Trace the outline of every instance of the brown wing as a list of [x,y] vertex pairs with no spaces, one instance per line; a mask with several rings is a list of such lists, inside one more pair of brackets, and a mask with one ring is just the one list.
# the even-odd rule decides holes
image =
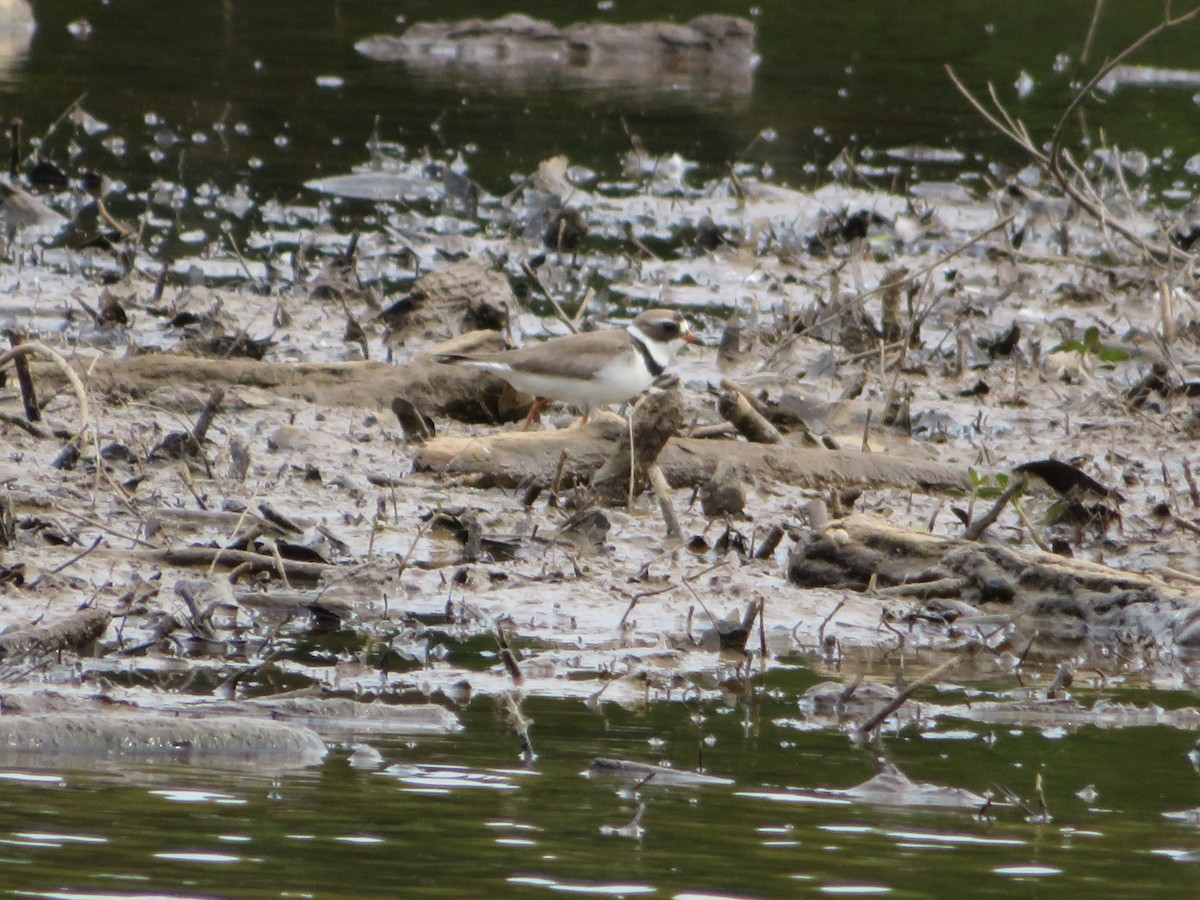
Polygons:
[[632,345],[626,331],[605,331],[580,333],[553,338],[514,350],[485,354],[475,354],[464,357],[464,361],[502,363],[516,371],[540,375],[556,375],[584,380],[591,379],[620,352],[628,350]]

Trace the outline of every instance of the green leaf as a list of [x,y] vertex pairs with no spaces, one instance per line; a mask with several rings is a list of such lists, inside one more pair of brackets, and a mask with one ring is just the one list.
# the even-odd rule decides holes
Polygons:
[[1064,498],[1053,505],[1048,509],[1043,519],[1043,524],[1047,526],[1052,525],[1059,521],[1069,508],[1070,502]]
[[1131,358],[1130,354],[1120,348],[1105,346],[1100,350],[1098,355],[1099,359],[1105,362],[1120,362],[1127,361]]
[[1076,352],[1081,354],[1085,352],[1084,344],[1074,339],[1070,339],[1062,342],[1050,350],[1051,353],[1064,352]]

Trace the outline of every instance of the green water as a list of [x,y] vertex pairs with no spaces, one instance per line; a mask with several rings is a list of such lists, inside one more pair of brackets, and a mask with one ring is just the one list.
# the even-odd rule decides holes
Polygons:
[[[611,174],[629,145],[623,122],[655,153],[681,152],[716,174],[764,129],[774,129],[776,141],[757,144],[744,158],[771,166],[784,181],[824,181],[824,168],[843,147],[884,149],[912,144],[957,148],[967,156],[966,168],[1016,156],[954,91],[941,67],[949,62],[977,89],[990,80],[1037,134],[1046,134],[1071,92],[1070,83],[1161,18],[1162,3],[1107,2],[1088,66],[1078,66],[1093,0],[1015,3],[997,0],[765,2],[757,8],[759,65],[749,97],[725,97],[641,88],[636,80],[598,91],[550,79],[513,88],[452,72],[438,78],[368,61],[354,52],[354,42],[373,33],[398,31],[397,14],[411,21],[509,13],[511,3],[345,2],[310,0],[175,4],[133,0],[83,6],[64,0],[38,0],[41,25],[28,56],[0,78],[0,114],[23,116],[30,134],[39,134],[75,99],[86,92],[85,107],[128,141],[128,154],[117,159],[81,141],[87,152],[75,159],[137,187],[156,177],[227,186],[247,180],[260,196],[310,200],[302,181],[360,163],[376,114],[382,137],[414,148],[468,148],[473,175],[491,190],[507,191],[511,176],[556,153]],[[1093,138],[1101,125],[1110,139],[1154,154],[1171,146],[1178,163],[1200,150],[1200,111],[1189,89],[1127,90],[1088,112]],[[723,0],[629,2],[606,15],[611,22],[667,17],[684,21],[701,12],[750,13],[751,5]],[[1162,37],[1138,61],[1161,66],[1193,67],[1197,27],[1193,25]],[[595,15],[594,6],[532,0],[516,7],[560,24]],[[149,112],[184,142],[151,162]],[[83,16],[94,26],[88,41],[73,39],[65,24]],[[68,136],[62,132],[47,148],[62,165],[68,162]],[[1027,99],[1018,99],[1013,85],[1024,70],[1037,85]],[[954,177],[954,168],[920,167],[918,176]],[[345,79],[338,90],[317,87],[323,74]],[[221,140],[212,135],[212,125],[224,117],[229,127]],[[206,144],[190,141],[195,132],[209,132]],[[1060,53],[1068,62],[1055,72]]]
[[[384,742],[384,769],[352,769],[343,750],[316,771],[273,778],[176,766],[86,774],[60,771],[65,787],[3,782],[0,803],[0,884],[10,894],[75,897],[134,895],[257,897],[311,896],[544,897],[564,892],[592,895],[776,897],[879,893],[900,897],[1180,897],[1193,895],[1197,867],[1170,854],[1200,851],[1200,826],[1168,822],[1161,813],[1200,804],[1200,780],[1184,758],[1195,736],[1175,732],[1082,730],[1066,736],[1027,729],[945,726],[931,734],[903,733],[885,741],[892,758],[911,778],[982,791],[1000,784],[1030,800],[1034,775],[1041,773],[1053,822],[1033,825],[1014,807],[996,807],[985,821],[967,812],[771,800],[814,789],[850,787],[875,773],[873,758],[836,733],[795,731],[792,692],[812,676],[796,671],[768,679],[785,695],[772,699],[760,692],[719,705],[656,704],[639,712],[608,707],[596,714],[573,702],[528,702],[538,760],[527,770],[518,763],[516,743],[490,700],[476,700],[462,713],[467,730],[458,737]],[[601,828],[628,825],[638,805],[623,783],[580,775],[596,755],[696,767],[735,779],[733,786],[641,788],[643,835],[638,839],[601,834]],[[1086,803],[1074,793],[1091,784],[1100,796]]]

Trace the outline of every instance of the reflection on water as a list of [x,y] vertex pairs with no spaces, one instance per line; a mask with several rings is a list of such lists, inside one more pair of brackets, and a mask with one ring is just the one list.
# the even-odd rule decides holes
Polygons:
[[15,77],[24,62],[32,43],[35,30],[35,23],[32,9],[25,0],[0,0],[0,86]]
[[13,79],[23,63],[33,40],[33,31],[29,29],[6,27],[0,25],[0,84]]
[[[885,738],[889,755],[913,782],[986,793],[998,784],[1028,798],[1040,773],[1053,821],[1035,825],[1018,806],[996,805],[984,810],[879,806],[847,789],[871,777],[873,757],[829,731],[801,734],[776,724],[799,690],[791,683],[725,704],[589,711],[575,701],[528,701],[539,758],[530,771],[512,766],[518,751],[490,701],[477,701],[463,711],[464,733],[377,745],[387,765],[377,772],[350,767],[348,748],[309,772],[272,778],[171,764],[102,773],[32,772],[61,786],[9,780],[0,805],[0,882],[11,894],[25,896],[395,896],[401,884],[404,896],[544,896],[554,894],[728,898],[791,896],[799,894],[1008,897],[1036,883],[1037,896],[1173,897],[1189,895],[1200,850],[1200,829],[1178,810],[1200,794],[1186,755],[1193,735],[1178,732],[1077,730],[1058,741],[1019,728],[1006,732],[991,747],[979,741],[932,746],[911,729]],[[694,768],[702,745],[704,770],[733,779],[732,784],[693,779],[659,784],[582,777],[596,756]],[[1106,801],[1101,809],[1074,795],[1087,783]],[[1143,760],[1135,783],[1128,778],[1128,758],[1137,751]],[[634,821],[641,827],[623,837],[613,825]]]
[[[83,42],[67,30],[80,11],[71,0],[43,0],[38,5],[39,28],[28,55],[4,84],[4,116],[21,115],[31,136],[42,135],[70,104],[86,92],[86,109],[111,127],[105,154],[75,156],[63,131],[49,137],[43,150],[58,162],[90,165],[142,192],[157,179],[181,178],[190,190],[248,183],[257,197],[293,200],[304,182],[357,164],[377,116],[381,138],[416,149],[466,148],[475,177],[489,190],[505,192],[512,172],[530,172],[542,158],[566,152],[573,161],[609,173],[636,134],[651,153],[678,152],[701,163],[710,178],[735,159],[767,164],[787,182],[822,180],[843,146],[898,151],[903,173],[931,174],[952,158],[979,169],[985,156],[1012,159],[1012,150],[958,97],[941,67],[949,62],[971,86],[991,80],[1036,134],[1052,126],[1081,72],[1078,59],[1094,0],[1037,5],[981,0],[965,11],[952,0],[908,4],[899,12],[891,0],[762,4],[749,19],[756,30],[751,84],[717,93],[684,80],[641,82],[625,67],[604,88],[537,69],[513,91],[489,71],[475,78],[454,67],[375,61],[355,51],[355,44],[376,35],[403,35],[409,25],[512,12],[504,3],[404,3],[402,25],[393,5],[300,0],[287,4],[208,4],[189,8],[143,0],[98,5],[87,17],[94,32]],[[1122,147],[1138,146],[1150,153],[1172,142],[1189,143],[1196,108],[1187,89],[1122,89],[1090,121]],[[751,7],[731,0],[646,0],[587,11],[611,26],[662,20],[684,24],[702,13],[746,17]],[[1160,17],[1156,4],[1108,4],[1096,35],[1093,60],[1110,56]],[[1195,69],[1192,38],[1173,33],[1152,47],[1143,62],[1165,68]],[[520,11],[562,29],[585,9],[544,0],[526,0]],[[1034,84],[1021,98],[1014,85],[1023,71]],[[753,142],[765,128],[777,137],[773,142]],[[927,149],[915,159],[903,148]]]
[[707,15],[682,23],[656,22],[578,22],[559,28],[549,22],[511,13],[489,22],[474,19],[463,22],[415,22],[399,34],[375,34],[354,44],[357,51],[375,62],[402,64],[408,72],[433,80],[476,82],[505,90],[526,92],[549,83],[586,87],[590,92],[624,88],[643,94],[671,92],[703,101],[722,96],[750,94],[753,87],[753,72],[759,60],[755,50],[755,23],[742,17]]
[[466,788],[481,788],[495,790],[518,790],[519,786],[512,777],[531,774],[527,772],[476,771],[461,766],[424,766],[396,765],[384,770],[383,775],[397,778],[407,786],[421,792],[447,794],[454,790]]
[[[1094,2],[1067,0],[1049,7],[984,0],[964,16],[952,0],[910,4],[898,15],[891,1],[773,3],[750,10],[729,0],[711,0],[701,11],[692,0],[669,0],[596,8],[600,35],[657,21],[672,35],[705,16],[728,15],[754,33],[732,41],[729,52],[700,54],[648,52],[626,66],[591,52],[584,66],[572,57],[579,41],[565,38],[569,63],[531,61],[513,88],[513,48],[484,42],[505,75],[482,65],[468,38],[411,41],[417,49],[381,62],[354,49],[375,35],[394,43],[452,14],[442,3],[408,3],[400,23],[388,5],[302,0],[287,4],[210,4],[195,8],[137,0],[102,5],[87,17],[92,32],[80,40],[77,3],[45,0],[38,7],[39,27],[26,57],[12,58],[0,116],[23,118],[26,168],[40,155],[73,179],[76,191],[58,191],[54,208],[77,220],[67,245],[89,244],[111,227],[81,183],[97,178],[109,212],[142,237],[143,260],[168,261],[200,278],[270,280],[278,274],[258,257],[274,251],[326,247],[349,232],[405,231],[405,218],[443,195],[443,180],[465,173],[486,195],[505,196],[543,160],[562,154],[600,185],[617,176],[631,147],[647,160],[679,158],[694,185],[735,170],[793,184],[817,185],[845,166],[844,149],[860,162],[856,171],[886,186],[936,180],[915,192],[974,190],[990,162],[1016,162],[1015,151],[971,110],[945,77],[947,62],[974,88],[991,80],[1035,135],[1050,131],[1084,69],[1077,60]],[[1089,111],[1089,126],[1125,148],[1136,147],[1152,181],[1184,198],[1191,183],[1195,101],[1173,82],[1122,82],[1108,102]],[[1094,57],[1114,52],[1157,19],[1146,5],[1108,5],[1097,33]],[[1144,60],[1158,71],[1194,70],[1191,43],[1173,33],[1155,44]],[[520,10],[560,34],[571,35],[561,3],[530,0]],[[483,2],[454,6],[454,16],[492,18],[512,10]],[[95,251],[83,263],[113,275],[118,263]],[[399,266],[382,274],[390,282],[406,273]],[[65,268],[78,263],[60,256],[49,261]]]

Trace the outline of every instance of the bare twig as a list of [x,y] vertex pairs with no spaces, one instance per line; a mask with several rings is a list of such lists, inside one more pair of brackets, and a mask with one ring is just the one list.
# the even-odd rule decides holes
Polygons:
[[523,261],[521,270],[534,286],[552,305],[559,320],[573,333],[578,333],[578,328],[575,322],[568,316],[552,293],[547,289],[540,279],[537,273],[528,263]]
[[[1023,123],[1011,115],[1000,101],[993,86],[989,83],[988,93],[993,109],[988,109],[962,82],[949,64],[944,68],[952,83],[973,108],[1000,133],[1016,144],[1056,182],[1064,194],[1105,227],[1117,233],[1153,260],[1163,264],[1188,258],[1188,254],[1172,245],[1153,242],[1142,237],[1131,226],[1112,216],[1094,188],[1079,167],[1063,148],[1068,123],[1073,115],[1103,80],[1119,65],[1167,30],[1180,26],[1200,16],[1200,5],[1177,16],[1171,16],[1169,2],[1163,20],[1101,66],[1069,102],[1052,130],[1048,151],[1042,151]],[[1093,20],[1093,27],[1099,15],[1098,3]]]
[[[907,277],[897,280],[885,280],[875,287],[859,293],[851,302],[858,303],[885,290],[902,288],[924,277],[993,233],[1004,228],[1015,220],[1015,215],[1009,215],[977,233],[928,264],[913,271]],[[794,333],[774,347],[760,366],[758,371],[764,371],[775,362],[778,357],[805,335],[841,318],[844,313],[845,305],[834,304],[836,308],[824,316]],[[913,316],[914,328],[927,317],[938,298],[934,298],[926,308]],[[869,351],[872,356],[878,352],[877,347]],[[904,342],[896,342],[899,347]]]
[[22,162],[22,166],[28,166],[35,158],[41,149],[45,147],[48,140],[58,128],[82,103],[89,94],[85,91],[67,106],[62,112],[48,127],[43,134],[41,143],[28,154]]
[[85,387],[78,375],[64,357],[41,342],[31,341],[21,344],[0,355],[0,368],[17,359],[32,354],[40,355],[51,361],[64,375],[73,388],[80,406],[80,421],[76,434],[77,438],[83,434],[90,423],[91,415]]
[[[23,356],[18,356],[13,359],[27,421],[32,424],[41,420],[41,414],[27,358]],[[16,347],[25,341],[25,335],[22,329],[14,328],[8,331],[8,336],[12,346]]]
[[647,471],[651,487],[659,504],[660,510],[667,528],[668,541],[682,541],[682,530],[673,506],[669,486],[664,475],[658,465],[654,464]]
[[846,598],[842,597],[822,621],[818,629],[818,644],[823,644],[825,635],[825,630],[829,623],[846,602]]
[[1051,136],[1049,156],[1052,162],[1060,156],[1067,123],[1074,112],[1096,88],[1110,72],[1163,33],[1200,16],[1200,4],[1187,12],[1175,17],[1170,16],[1170,6],[1168,2],[1163,21],[1142,35],[1127,47],[1106,62],[1080,90],[1064,110],[1055,126]]
[[965,539],[973,541],[978,540],[985,530],[993,524],[1007,504],[1028,487],[1028,482],[1022,478],[1013,480],[988,511],[969,525],[964,534]]
[[1051,548],[1045,541],[1038,532],[1038,530],[1029,519],[1018,498],[1012,502],[1014,510],[1028,531],[1030,537],[1040,550],[1047,553],[1052,552]]
[[65,562],[46,573],[50,575],[57,574],[68,568],[98,548],[103,539],[103,535],[97,535],[92,544],[88,547],[75,555]]
[[972,643],[956,656],[946,661],[911,683],[878,711],[859,726],[858,733],[864,736],[868,735],[908,700],[915,691],[939,677],[945,672],[977,653],[984,645],[980,643]]
[[149,549],[157,549],[156,545],[132,535],[122,532],[99,520],[82,514],[56,503],[51,503],[52,507],[59,513],[72,517],[106,533]]
[[1080,63],[1086,63],[1088,60],[1103,7],[1104,0],[1096,0],[1091,21],[1086,36],[1083,49],[1079,59]]
[[630,615],[640,600],[650,597],[674,591],[678,588],[678,584],[670,584],[666,586],[655,590],[635,593],[618,623],[618,629],[623,629]]

